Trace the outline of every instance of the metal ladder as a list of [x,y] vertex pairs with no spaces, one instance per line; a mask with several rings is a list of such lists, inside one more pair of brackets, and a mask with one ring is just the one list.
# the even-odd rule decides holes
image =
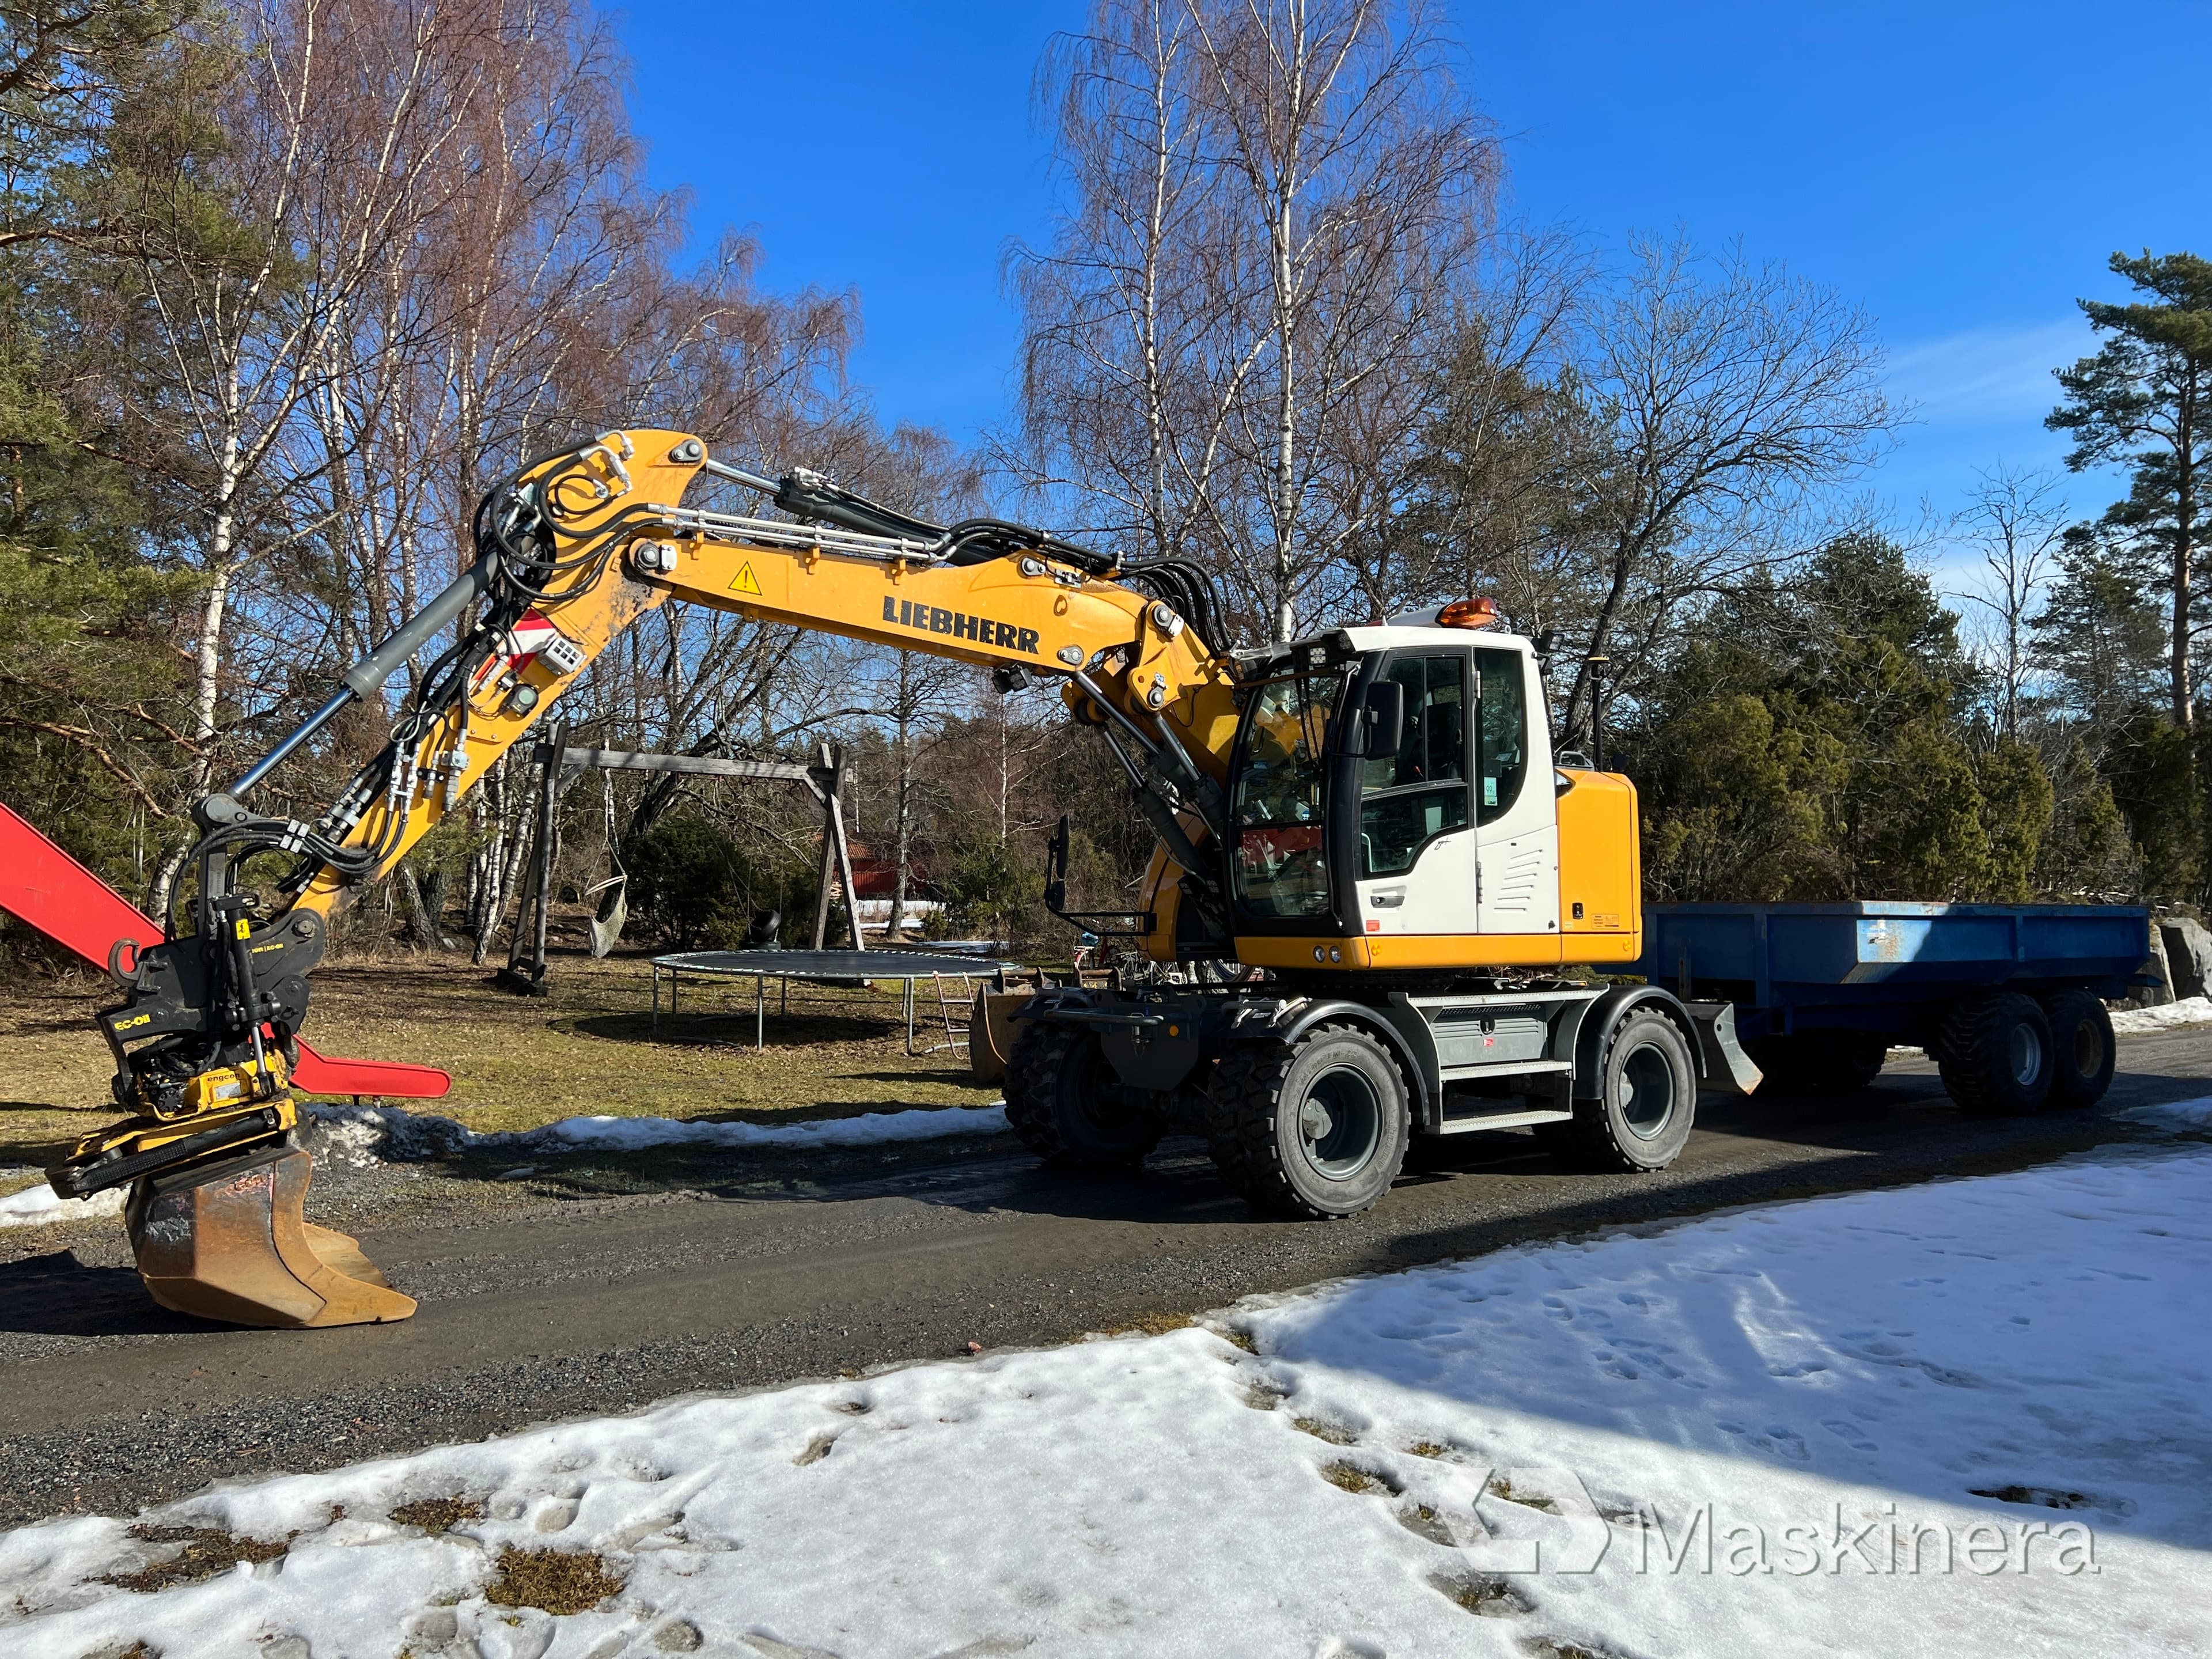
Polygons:
[[957,1005],[947,1001],[945,974],[932,974],[946,1037],[945,1042],[917,1051],[924,1054],[951,1050],[967,1054],[969,1051],[970,1021],[975,997],[970,975],[958,975],[963,990]]

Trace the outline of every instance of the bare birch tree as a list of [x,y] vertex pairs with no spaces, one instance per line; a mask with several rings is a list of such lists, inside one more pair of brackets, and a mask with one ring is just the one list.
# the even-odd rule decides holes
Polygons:
[[1230,579],[1234,607],[1254,630],[1285,638],[1306,600],[1324,605],[1353,587],[1345,562],[1395,505],[1392,482],[1417,433],[1425,365],[1486,228],[1500,165],[1489,131],[1454,84],[1441,21],[1428,5],[1369,0],[1100,0],[1087,32],[1060,45],[1042,81],[1072,200],[1048,251],[1015,248],[1010,261],[1025,322],[1023,427],[1003,458],[1024,484],[1072,498],[1068,517],[1153,551],[1203,556]]
[[1954,530],[1970,538],[1981,554],[1980,580],[1960,592],[1986,620],[1983,653],[1995,684],[1994,724],[1999,736],[2013,739],[2020,735],[2021,709],[2035,662],[2029,621],[2043,599],[2064,547],[2068,521],[2061,480],[2044,469],[1998,466],[1978,471],[1969,506],[1954,519]]

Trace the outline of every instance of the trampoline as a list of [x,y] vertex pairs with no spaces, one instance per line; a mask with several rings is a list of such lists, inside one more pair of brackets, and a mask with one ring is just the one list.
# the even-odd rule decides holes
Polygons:
[[956,975],[966,980],[988,976],[1002,990],[1008,963],[978,956],[895,949],[781,949],[684,952],[653,957],[653,1031],[657,1034],[660,1012],[660,986],[665,975],[669,982],[668,1012],[675,1016],[681,976],[756,979],[756,1048],[764,1048],[765,984],[770,978],[780,981],[782,1012],[787,1011],[788,985],[793,979],[860,986],[872,981],[902,981],[902,1008],[907,1054],[915,1054],[916,983]]

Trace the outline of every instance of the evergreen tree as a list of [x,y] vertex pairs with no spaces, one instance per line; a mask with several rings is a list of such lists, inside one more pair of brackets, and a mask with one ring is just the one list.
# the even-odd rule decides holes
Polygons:
[[102,262],[131,227],[88,198],[84,179],[118,106],[147,84],[187,6],[118,3],[93,7],[0,6],[0,765],[9,802],[126,890],[144,890],[150,860],[179,836],[189,756],[185,664],[174,644],[194,581],[173,557],[173,533],[153,470],[121,464],[112,399],[102,394],[112,340],[96,319]]
[[2122,465],[2130,471],[2130,493],[2108,509],[2103,522],[2115,536],[2160,557],[2167,584],[2167,681],[2172,719],[2185,730],[2194,722],[2190,653],[2203,548],[2212,528],[2212,502],[2207,500],[2205,469],[2212,460],[2212,263],[2185,252],[2155,257],[2146,251],[2140,258],[2114,253],[2109,267],[2147,298],[2133,304],[2080,301],[2094,328],[2107,339],[2098,352],[2057,374],[2067,398],[2046,420],[2049,427],[2074,435],[2069,467]]
[[1717,601],[1658,677],[1632,744],[1632,767],[1644,794],[1647,883],[1662,898],[1825,898],[2016,899],[2028,896],[2053,811],[2052,788],[2034,751],[2010,739],[1976,748],[1966,723],[1975,671],[1957,641],[1957,621],[1893,543],[1863,534],[1832,542],[1790,583],[1759,583]]

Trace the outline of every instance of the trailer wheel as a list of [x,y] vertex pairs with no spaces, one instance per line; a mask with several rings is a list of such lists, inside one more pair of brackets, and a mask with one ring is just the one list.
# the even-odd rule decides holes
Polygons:
[[1006,1107],[1009,1125],[1024,1145],[1042,1159],[1073,1167],[1126,1168],[1139,1164],[1159,1141],[1164,1127],[1156,1115],[1131,1101],[1092,1032],[1027,1020],[1010,1054],[1005,1082]]
[[1613,1033],[1601,1063],[1599,1098],[1576,1101],[1571,1139],[1561,1143],[1577,1164],[1604,1170],[1649,1172],[1664,1169],[1680,1153],[1693,1125],[1698,1074],[1688,1045],[1674,1022],[1662,1014],[1647,1010],[1631,1013]]
[[2030,1114],[2042,1108],[2051,1093],[2054,1067],[2051,1028],[2042,1010],[2031,998],[2014,993],[1998,993],[1957,1004],[1945,1018],[1935,1048],[1945,1091],[1964,1110],[1981,1116]]
[[2057,1109],[2087,1109],[2102,1098],[2109,1086],[2116,1064],[2116,1046],[2109,1012],[2101,999],[2086,990],[2074,989],[2059,993],[2046,1004],[2046,1014],[2052,1037],[2054,1059],[2049,1104]]
[[1216,1067],[1208,1097],[1209,1149],[1220,1171],[1252,1206],[1265,1212],[1308,1218],[1340,1218],[1370,1208],[1388,1191],[1402,1166],[1411,1131],[1407,1091],[1397,1063],[1380,1042],[1353,1025],[1320,1025],[1293,1043],[1272,1041],[1238,1045]]

